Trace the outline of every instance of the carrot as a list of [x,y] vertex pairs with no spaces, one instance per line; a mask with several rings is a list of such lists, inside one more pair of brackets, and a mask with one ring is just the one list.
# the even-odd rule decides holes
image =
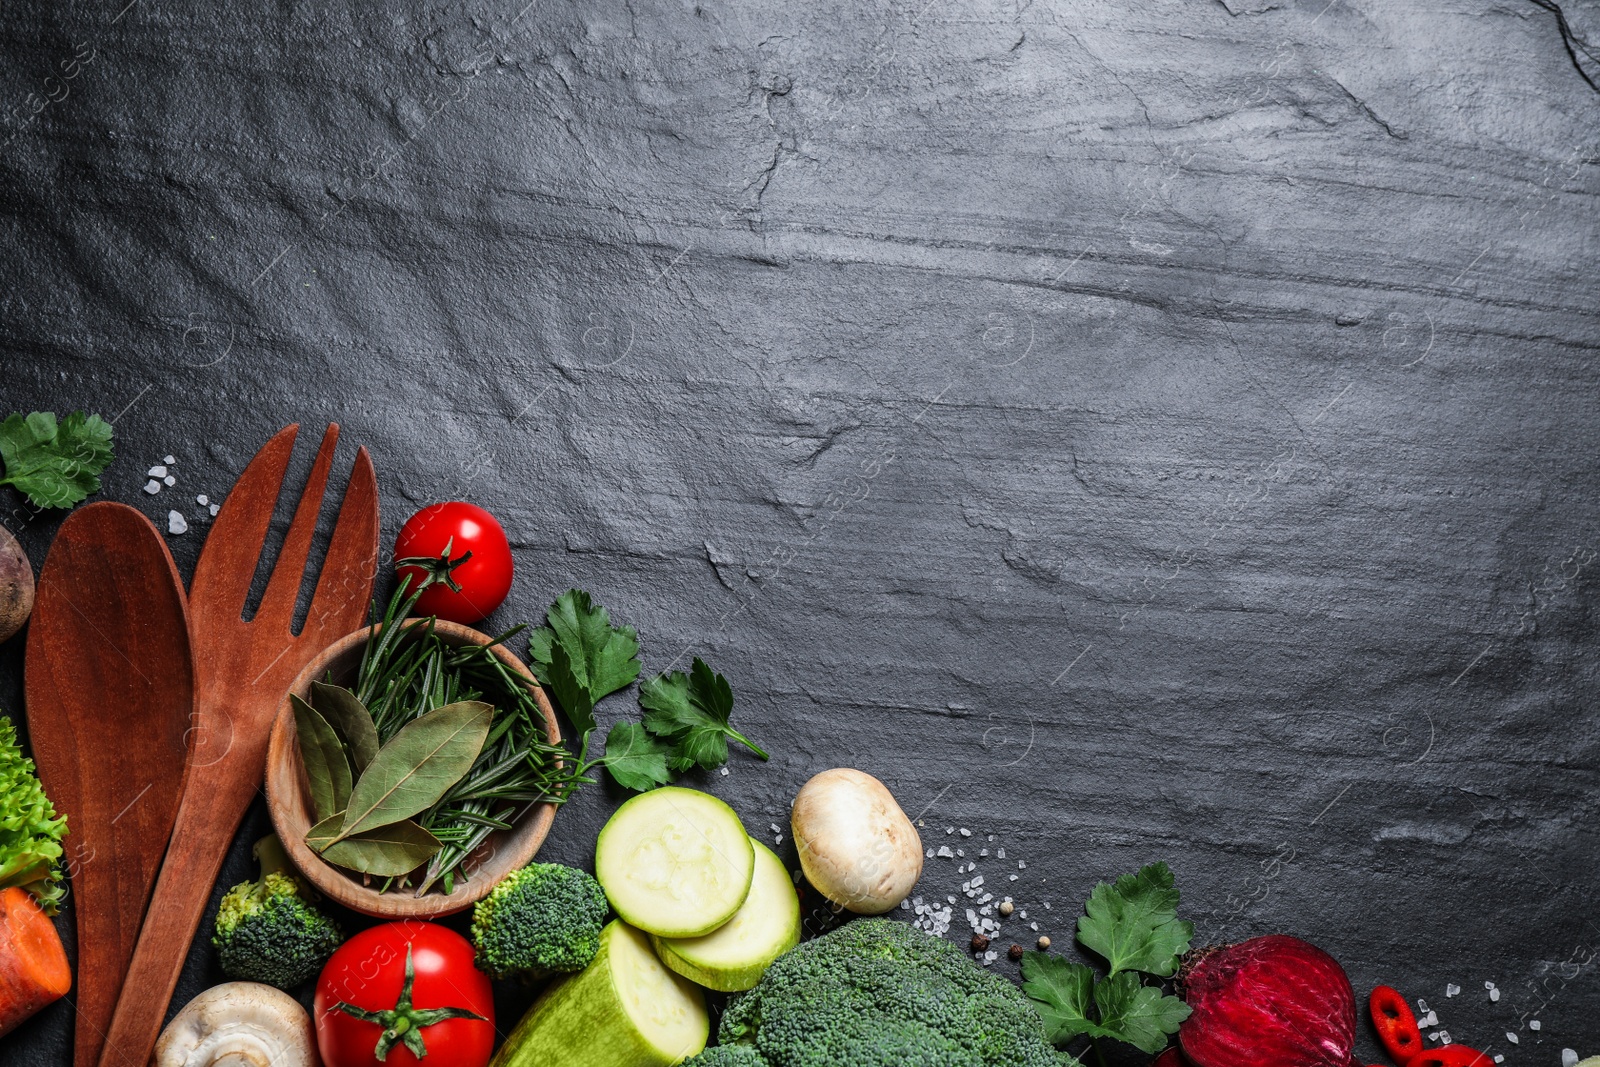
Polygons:
[[0,1036],[4,1035],[50,1003],[66,994],[71,987],[71,971],[62,945],[51,920],[45,916],[30,894],[21,888],[12,887],[0,891]]

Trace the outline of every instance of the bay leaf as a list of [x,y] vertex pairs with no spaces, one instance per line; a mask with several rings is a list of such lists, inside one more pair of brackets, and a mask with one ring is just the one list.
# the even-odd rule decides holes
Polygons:
[[320,821],[346,808],[352,791],[352,773],[341,742],[329,723],[314,708],[293,694],[290,699],[294,714],[302,759],[307,775],[315,817]]
[[339,835],[340,840],[409,818],[433,805],[468,772],[481,749],[491,725],[494,707],[482,701],[463,701],[437,708],[404,725],[379,751],[354,786]]
[[344,687],[313,681],[312,686],[314,707],[334,726],[348,743],[356,775],[360,775],[372,761],[380,746],[377,732],[371,714],[353,692]]
[[319,822],[306,832],[305,841],[308,847],[319,854],[337,839],[344,817],[342,810]]
[[394,877],[406,874],[429,861],[442,847],[442,843],[427,830],[413,821],[406,819],[343,839],[327,847],[321,854],[327,862],[359,873],[383,877]]

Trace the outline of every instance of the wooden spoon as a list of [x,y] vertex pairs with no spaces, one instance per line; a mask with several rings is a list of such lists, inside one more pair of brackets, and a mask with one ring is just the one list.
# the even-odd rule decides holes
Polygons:
[[304,666],[328,645],[360,626],[367,612],[378,557],[378,505],[374,470],[365,448],[358,450],[303,626],[294,633],[293,620],[338,436],[336,424],[327,429],[256,613],[247,621],[242,617],[299,427],[290,425],[264,444],[229,494],[209,534],[191,582],[191,634],[196,666],[195,730],[184,803],[100,1058],[101,1067],[144,1067],[156,1043],[169,1002],[235,831],[262,784],[271,723],[288,687]]
[[25,703],[31,746],[43,785],[59,811],[67,816],[66,860],[78,933],[75,1064],[96,1064],[179,806],[194,689],[185,596],[170,554],[158,530],[138,510],[104,501],[77,510],[62,524],[45,561],[27,640],[25,664]]

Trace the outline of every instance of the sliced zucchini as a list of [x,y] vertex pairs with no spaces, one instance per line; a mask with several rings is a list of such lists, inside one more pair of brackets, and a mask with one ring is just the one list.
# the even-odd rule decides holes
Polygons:
[[645,935],[618,920],[605,927],[597,956],[583,971],[555,983],[530,1009],[497,1054],[492,1067],[669,1067],[703,1051],[709,1035],[709,1019],[700,989],[660,964]]
[[751,889],[743,905],[728,922],[711,933],[694,938],[678,939],[651,936],[659,958],[669,968],[709,989],[727,992],[747,990],[756,985],[775,958],[797,945],[801,937],[800,903],[790,875],[774,852],[754,840],[755,866]]
[[680,787],[661,787],[624,802],[603,828],[596,844],[595,873],[617,914],[637,928],[662,937],[694,937],[711,932],[729,920],[743,903],[750,889],[754,866],[754,849],[734,810],[710,794]]

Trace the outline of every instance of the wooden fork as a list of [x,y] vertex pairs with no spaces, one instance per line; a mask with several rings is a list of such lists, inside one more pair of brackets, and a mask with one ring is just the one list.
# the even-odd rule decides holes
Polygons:
[[291,681],[320,650],[363,624],[374,579],[378,549],[378,510],[374,470],[365,448],[359,449],[303,628],[297,636],[290,629],[338,436],[337,424],[327,430],[257,612],[248,622],[242,616],[298,430],[294,424],[279,432],[258,452],[226,499],[197,563],[189,594],[190,634],[195,666],[195,713],[191,732],[187,783],[170,843],[99,1062],[100,1067],[145,1067],[151,1056],[173,992],[232,838],[262,780],[271,723]]

